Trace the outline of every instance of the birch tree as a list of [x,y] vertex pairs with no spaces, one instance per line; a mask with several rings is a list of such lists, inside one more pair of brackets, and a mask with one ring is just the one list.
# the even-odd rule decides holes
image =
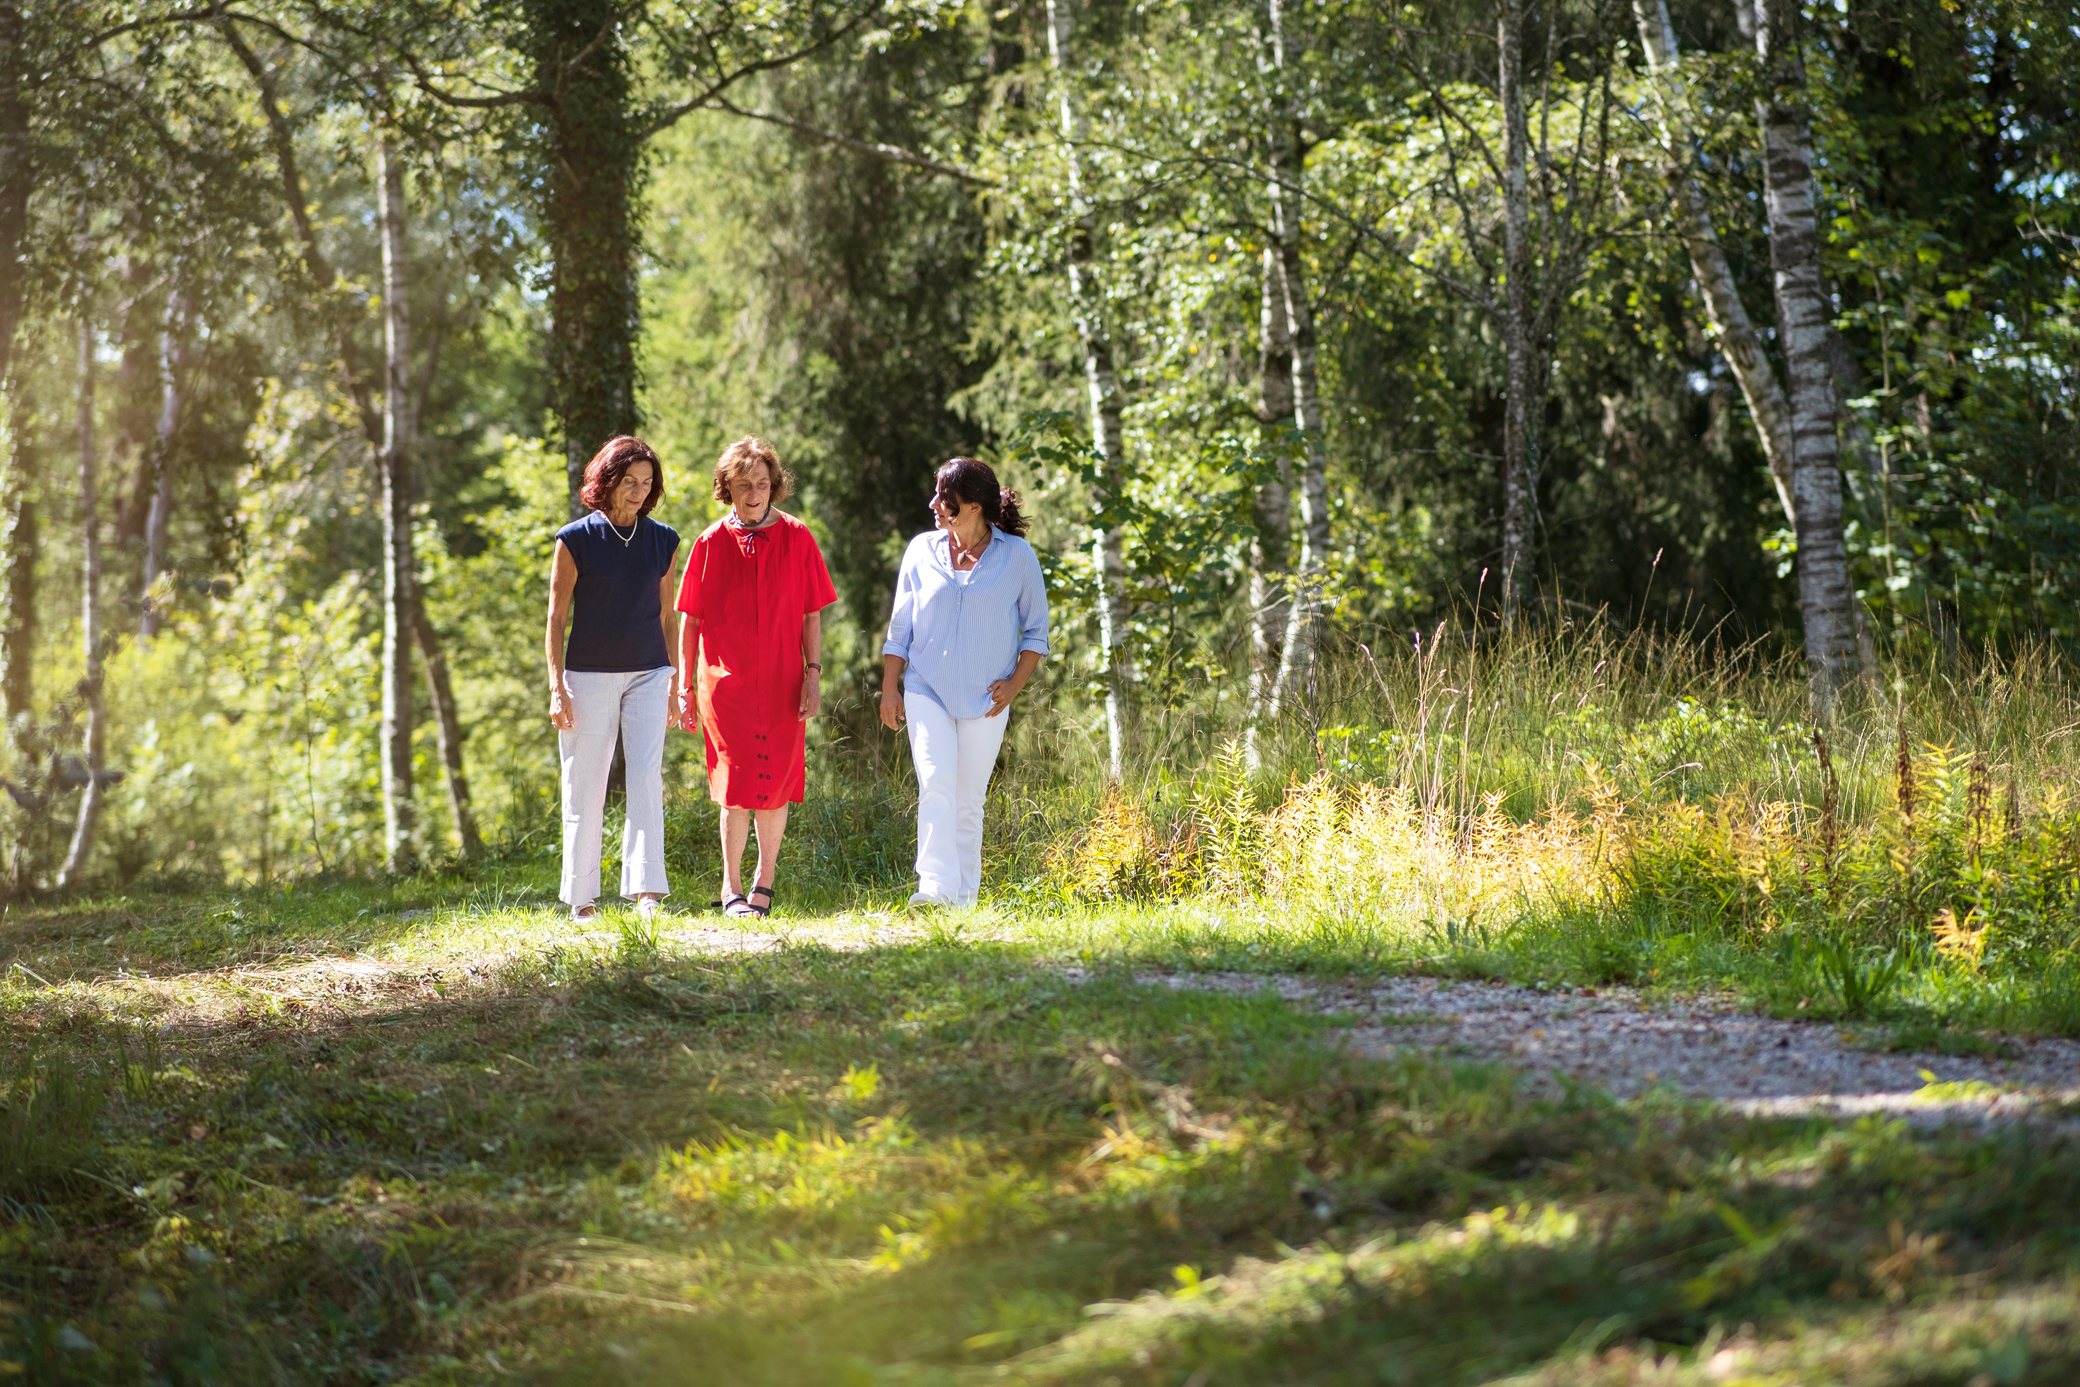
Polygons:
[[1126,645],[1127,621],[1122,542],[1115,514],[1128,462],[1121,420],[1122,399],[1095,266],[1098,229],[1082,153],[1088,143],[1088,123],[1076,93],[1071,0],[1047,0],[1050,56],[1056,79],[1060,126],[1065,149],[1072,231],[1068,270],[1071,307],[1080,343],[1089,395],[1096,468],[1090,490],[1092,559],[1096,577],[1101,670],[1105,681],[1110,776],[1116,780],[1124,774],[1131,665]]
[[100,603],[101,557],[97,488],[98,478],[94,410],[96,361],[94,329],[82,286],[82,309],[78,330],[78,477],[82,546],[81,583],[81,627],[85,672],[80,687],[86,707],[82,798],[72,839],[56,880],[60,889],[77,881],[88,856],[100,816],[106,782],[106,712]]
[[1287,622],[1277,675],[1265,712],[1272,717],[1310,676],[1321,637],[1326,598],[1329,533],[1326,451],[1318,372],[1318,343],[1302,252],[1305,233],[1305,152],[1296,87],[1300,79],[1284,0],[1269,0],[1270,98],[1266,130],[1277,285],[1289,341],[1292,417],[1304,442],[1298,481],[1301,518],[1301,557],[1291,584]]
[[412,796],[412,671],[410,653],[414,632],[415,567],[412,544],[410,422],[409,327],[403,170],[392,135],[386,131],[378,137],[376,150],[377,184],[382,252],[385,357],[382,437],[378,465],[383,544],[383,605],[381,746],[386,868],[395,873],[413,866],[415,814]]
[[1793,497],[1790,407],[1750,320],[1720,241],[1695,170],[1687,95],[1682,80],[1677,42],[1665,0],[1632,0],[1653,93],[1671,206],[1702,299],[1707,322],[1753,416],[1778,497],[1788,522],[1797,521]]
[[1764,89],[1757,102],[1765,155],[1765,191],[1780,342],[1788,380],[1790,468],[1800,606],[1804,622],[1804,645],[1816,717],[1829,717],[1840,692],[1860,671],[1854,599],[1843,532],[1834,374],[1830,348],[1831,312],[1822,275],[1806,71],[1799,43],[1797,0],[1761,0],[1757,7],[1756,35]]
[[1290,588],[1290,510],[1291,468],[1287,442],[1289,425],[1294,413],[1292,351],[1285,309],[1284,284],[1277,250],[1267,244],[1260,253],[1261,287],[1258,420],[1263,447],[1273,461],[1274,473],[1255,487],[1252,497],[1253,529],[1248,593],[1251,647],[1249,722],[1245,740],[1246,765],[1253,771],[1261,766],[1260,739],[1272,708],[1292,600]]

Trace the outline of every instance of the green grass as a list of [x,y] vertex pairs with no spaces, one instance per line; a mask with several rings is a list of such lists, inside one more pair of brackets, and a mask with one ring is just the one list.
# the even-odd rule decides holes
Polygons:
[[1028,715],[992,791],[986,909],[924,916],[905,909],[914,804],[902,775],[833,764],[791,827],[774,917],[745,933],[700,910],[717,878],[712,809],[683,792],[668,807],[678,915],[651,929],[618,905],[580,932],[553,900],[554,838],[524,833],[482,871],[381,881],[321,875],[202,894],[146,890],[12,904],[0,922],[0,1362],[31,1381],[152,1383],[1169,1384],[2068,1383],[2080,1368],[2080,1145],[2055,1130],[1917,1133],[1893,1122],[1757,1121],[1658,1095],[1625,1104],[1573,1086],[1539,1099],[1495,1068],[1359,1058],[1340,1047],[1337,1022],[1259,992],[1170,990],[1150,975],[1202,970],[1360,979],[1397,973],[1734,993],[1759,1010],[1837,1022],[1874,1049],[1999,1056],[2022,1034],[2080,1035],[2080,836],[2067,673],[2056,661],[1903,672],[1897,688],[1853,697],[1821,747],[1781,670],[1599,631],[1334,664],[1249,773],[1232,747],[1233,712],[1207,703],[1149,715],[1138,779],[1109,792],[1092,776],[1088,728]]
[[[1534,1102],[1490,1068],[1363,1061],[1337,1048],[1333,1023],[1264,994],[1177,992],[1136,976],[1179,965],[1370,972],[1417,962],[1372,936],[1249,906],[1006,907],[938,920],[862,905],[776,916],[763,952],[693,916],[648,936],[618,909],[581,939],[518,867],[502,878],[85,902],[10,913],[5,946],[52,987],[16,971],[1,998],[10,1039],[1,1355],[36,1381],[967,1383],[1483,1382],[1523,1372],[1550,1383],[1647,1381],[1653,1361],[1698,1374],[1729,1344],[1772,1370],[1858,1382],[2064,1381],[2080,1363],[2066,1281],[2080,1272],[2080,1155],[2067,1140],[1913,1135],[1895,1124],[1758,1123],[1663,1099],[1622,1106],[1585,1091]],[[31,1095],[65,1121],[22,1120]]]

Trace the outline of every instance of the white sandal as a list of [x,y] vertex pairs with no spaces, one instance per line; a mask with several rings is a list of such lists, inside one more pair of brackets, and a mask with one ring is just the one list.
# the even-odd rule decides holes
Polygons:
[[638,898],[637,907],[638,918],[646,922],[654,920],[661,911],[661,901],[655,897],[646,896]]
[[573,921],[588,922],[598,918],[598,908],[596,902],[587,902],[572,906],[571,911],[571,917]]

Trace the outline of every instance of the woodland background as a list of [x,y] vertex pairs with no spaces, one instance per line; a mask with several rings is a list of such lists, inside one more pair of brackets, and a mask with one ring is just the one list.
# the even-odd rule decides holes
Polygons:
[[[666,519],[689,537],[717,513],[701,481],[724,442],[762,432],[792,465],[841,591],[815,760],[824,775],[901,774],[896,741],[873,726],[877,636],[903,539],[923,526],[932,468],[956,450],[989,456],[1032,502],[1057,604],[1057,656],[1034,692],[1023,774],[1123,773],[1161,761],[1177,724],[1252,732],[1335,722],[1315,670],[1499,630],[1608,620],[1686,634],[1707,651],[1807,654],[1817,702],[1893,696],[1885,670],[2070,643],[2080,632],[2080,434],[2076,434],[2080,24],[2063,4],[1897,0],[1812,6],[1678,0],[1667,11],[1584,0],[1003,5],[585,0],[0,4],[0,531],[7,891],[143,879],[248,882],[554,848],[555,777],[538,650],[549,536],[570,513],[570,472],[610,433],[640,430],[666,459]],[[1835,529],[1793,527],[1753,404],[1767,377],[1828,451],[1801,482],[1840,499]],[[1811,182],[1771,177],[1766,141],[1806,130]],[[1801,185],[1815,194],[1803,262],[1772,197]],[[1781,281],[1803,267],[1820,313],[1794,342]],[[1821,607],[1809,585],[1830,555],[1842,582]]]

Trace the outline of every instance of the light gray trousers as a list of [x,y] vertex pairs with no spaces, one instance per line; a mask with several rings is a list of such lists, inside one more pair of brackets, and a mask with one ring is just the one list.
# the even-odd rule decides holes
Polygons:
[[573,728],[559,731],[563,835],[561,900],[573,907],[596,901],[599,895],[607,784],[618,732],[625,760],[626,808],[622,846],[621,895],[669,894],[665,865],[662,754],[667,727],[672,669],[668,668],[626,673],[565,671]]

